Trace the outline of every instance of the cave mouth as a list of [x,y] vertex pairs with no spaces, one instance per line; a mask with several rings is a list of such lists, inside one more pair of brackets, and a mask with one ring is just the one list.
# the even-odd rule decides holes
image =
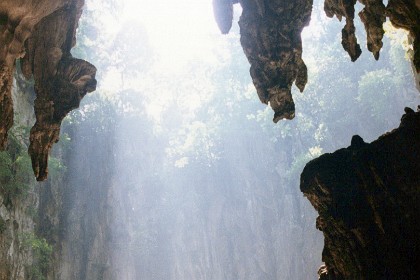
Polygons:
[[[1,211],[0,232],[13,245],[15,232],[34,230],[54,248],[49,269],[43,268],[43,272],[69,279],[248,279],[312,279],[321,263],[322,235],[315,228],[316,213],[299,191],[299,175],[308,161],[348,145],[352,136],[357,134],[349,154],[398,125],[404,107],[416,108],[420,101],[413,82],[406,50],[402,49],[406,36],[389,27],[379,62],[366,50],[354,64],[339,44],[344,24],[326,17],[321,3],[315,3],[310,25],[302,30],[302,48],[297,49],[294,63],[288,64],[289,52],[283,52],[279,61],[272,63],[270,53],[279,50],[270,38],[280,39],[285,49],[290,48],[282,28],[267,30],[273,33],[249,32],[262,37],[264,54],[248,57],[243,52],[253,55],[255,50],[240,45],[239,17],[243,11],[238,4],[233,6],[234,23],[229,34],[221,36],[214,18],[210,1],[180,1],[176,2],[136,1],[119,2],[87,0],[76,34],[74,20],[82,12],[66,13],[71,7],[65,6],[57,10],[36,28],[27,45],[35,50],[26,52],[30,59],[23,58],[16,82],[23,94],[14,88],[6,101],[15,100],[15,122],[19,125],[11,130],[12,137],[27,140],[11,142],[7,151],[0,154],[2,192],[8,187],[7,199],[2,199]],[[29,137],[37,146],[30,148],[36,156],[38,179],[47,181],[41,184],[23,182],[34,205],[14,200],[14,187],[26,180],[31,167],[26,151]],[[41,27],[54,34],[62,24],[70,24],[65,37],[57,36],[63,48],[48,45],[48,52],[33,47],[47,42]],[[25,98],[33,95],[34,83],[38,98],[34,101],[38,126],[29,134],[28,123],[35,122]],[[361,46],[367,45],[362,24],[355,23]],[[5,255],[0,255],[0,267],[15,267]],[[269,103],[275,111],[275,122],[284,117],[294,119],[273,124],[271,108],[260,103]],[[41,76],[32,61],[48,62]],[[291,76],[285,79],[279,69],[286,65]],[[284,100],[292,112],[283,115],[281,104]],[[34,80],[23,82],[21,75],[33,73]],[[289,98],[284,97],[289,89],[296,104],[296,111]],[[300,79],[294,87],[290,78],[297,73]],[[26,209],[39,208],[35,216]],[[250,61],[260,67],[249,70]],[[307,14],[302,19],[300,26],[305,26]],[[51,169],[47,179],[46,161]],[[278,25],[277,17],[267,17]]]

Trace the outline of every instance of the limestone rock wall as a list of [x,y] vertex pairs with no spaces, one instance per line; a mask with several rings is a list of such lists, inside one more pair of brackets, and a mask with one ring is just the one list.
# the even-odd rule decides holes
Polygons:
[[25,236],[33,232],[34,228],[34,223],[32,217],[28,213],[28,209],[33,209],[37,202],[37,195],[32,192],[24,199],[15,200],[11,202],[7,202],[4,196],[0,194],[0,280],[7,280],[13,279],[17,280],[26,279],[28,267],[31,265],[33,261],[31,251],[24,243]]
[[[11,195],[12,190],[5,189],[6,182],[0,179],[0,280],[8,280],[12,279],[16,280],[27,279],[29,270],[34,261],[30,247],[25,243],[25,239],[33,233],[35,229],[35,223],[34,218],[36,214],[38,203],[38,194],[36,190],[37,185],[33,182],[29,184],[27,189],[20,193],[19,192],[15,195]],[[23,80],[17,79],[11,90],[10,97],[15,101],[15,112],[20,116],[16,120],[17,125],[27,126],[34,123],[34,115],[31,106],[31,102],[33,91],[22,84],[18,90],[17,84]],[[7,152],[14,154],[14,148]]]
[[321,279],[417,279],[420,274],[419,268],[420,224],[420,171],[420,109],[416,112],[408,108],[398,128],[382,136],[368,145],[357,135],[353,137],[351,146],[333,153],[323,155],[307,164],[301,176],[301,190],[318,212],[317,228],[324,232],[325,242],[323,257],[325,264],[321,272]]
[[[68,149],[63,155],[66,166],[66,172],[59,181],[50,178],[41,186],[39,202],[39,234],[45,237],[54,247],[51,265],[48,271],[47,278],[52,280],[81,279],[118,279],[118,276],[112,276],[111,250],[112,242],[110,235],[113,204],[113,198],[110,193],[113,185],[113,153],[110,148],[112,136],[97,135],[93,132],[94,128],[81,124],[76,127],[72,127],[73,131],[67,131],[72,140]],[[123,277],[119,279],[130,279]],[[101,138],[106,140],[101,142]]]

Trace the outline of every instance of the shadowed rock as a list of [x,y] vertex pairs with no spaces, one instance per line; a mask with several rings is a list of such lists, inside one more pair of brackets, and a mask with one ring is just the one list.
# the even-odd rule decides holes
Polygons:
[[385,6],[381,0],[361,0],[360,2],[365,5],[364,9],[359,13],[361,20],[364,24],[367,35],[367,47],[370,52],[372,52],[376,60],[378,60],[380,51],[383,45],[382,41],[384,33],[383,27],[383,23],[386,21]]
[[411,0],[390,0],[386,8],[386,13],[390,20],[393,25],[398,28],[402,28],[408,31],[410,36],[413,40],[413,63],[418,76],[420,72],[420,14],[419,1]]
[[352,61],[356,61],[362,52],[360,46],[357,42],[357,39],[355,33],[354,19],[355,15],[355,8],[356,0],[326,0],[324,5],[324,9],[327,16],[332,18],[334,15],[341,21],[344,16],[346,20],[345,26],[342,30],[342,44],[343,48],[347,51],[350,56]]
[[12,74],[12,70],[5,65],[0,65],[0,126],[0,150],[6,150],[8,131],[12,126],[13,124],[13,105],[11,93],[12,81],[13,81]]
[[0,4],[0,47],[0,149],[4,150],[6,146],[7,132],[13,124],[13,107],[11,95],[12,74],[15,68],[15,62],[17,58],[22,58],[22,70],[26,78],[34,77],[36,94],[35,107],[36,122],[31,131],[29,153],[31,157],[34,171],[37,180],[45,180],[48,173],[48,156],[53,144],[59,140],[60,126],[63,118],[73,109],[78,107],[86,93],[95,90],[96,84],[95,76],[96,70],[94,66],[85,61],[73,58],[69,51],[75,44],[75,34],[84,3],[84,0],[66,0],[50,1],[44,0],[38,1],[32,0],[4,0]]
[[299,1],[240,1],[243,11],[239,23],[241,34],[241,44],[251,66],[250,73],[260,99],[265,104],[269,103],[275,113],[274,123],[284,118],[291,119],[295,117],[295,108],[291,92],[293,82],[302,92],[307,82],[307,69],[302,59],[302,50],[301,31],[309,24],[313,1],[301,0]]
[[[243,50],[251,65],[250,73],[260,99],[265,104],[270,104],[275,113],[273,121],[276,122],[284,118],[291,119],[295,117],[295,107],[290,89],[294,83],[300,91],[303,91],[308,79],[306,66],[302,59],[302,51],[301,33],[304,27],[308,25],[310,20],[313,0],[288,1],[276,0],[269,1],[255,0],[242,0],[238,1],[224,0],[213,0],[215,18],[222,33],[227,34],[232,26],[233,12],[233,4],[239,1],[243,10],[239,23]],[[413,41],[413,61],[416,77],[419,78],[420,64],[419,36],[420,24],[420,13],[418,1],[412,0],[390,0],[386,8],[382,0],[358,0],[364,7],[359,16],[365,27],[367,35],[367,49],[372,52],[375,59],[379,59],[379,55],[383,44],[382,40],[384,33],[383,24],[388,16],[394,26],[408,30]],[[352,61],[356,61],[363,51],[357,41],[354,22],[356,0],[325,0],[324,9],[327,16],[332,17],[336,16],[340,21],[345,17],[345,25],[342,31],[342,46],[348,53]],[[419,86],[418,79],[416,83]]]
[[367,145],[359,136],[353,137],[351,147],[339,150],[331,154],[326,154],[308,163],[301,176],[301,190],[318,212],[317,228],[324,232],[325,242],[322,258],[326,266],[321,271],[321,279],[416,279],[420,273],[418,264],[420,240],[419,234],[420,226],[420,159],[420,113],[407,108],[398,128]]

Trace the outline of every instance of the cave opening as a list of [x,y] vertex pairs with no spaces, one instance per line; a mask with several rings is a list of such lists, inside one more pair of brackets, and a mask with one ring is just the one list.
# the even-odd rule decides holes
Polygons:
[[[231,1],[233,24],[228,34],[221,35],[210,1],[86,0],[73,45],[64,50],[49,48],[49,61],[68,55],[67,59],[80,58],[96,65],[96,76],[90,65],[82,64],[83,72],[72,75],[69,67],[80,62],[73,60],[45,74],[58,73],[63,76],[53,82],[54,90],[67,73],[75,87],[83,87],[84,94],[96,86],[67,117],[51,115],[61,122],[48,123],[48,144],[57,141],[47,160],[45,152],[35,160],[48,164],[49,174],[45,182],[35,182],[31,175],[33,165],[26,151],[35,137],[29,135],[36,118],[31,107],[35,101],[35,110],[52,110],[33,99],[35,79],[27,80],[24,58],[18,66],[11,94],[14,105],[14,126],[10,131],[7,151],[0,153],[0,242],[8,249],[14,241],[19,243],[12,258],[6,256],[8,250],[0,250],[0,278],[11,274],[50,279],[287,279],[313,279],[321,263],[323,236],[315,227],[317,214],[299,189],[300,175],[307,162],[322,155],[349,146],[353,135],[359,135],[367,143],[398,126],[405,107],[416,108],[420,100],[413,78],[410,59],[413,55],[410,38],[387,22],[379,61],[367,49],[366,33],[360,20],[355,22],[357,39],[363,50],[354,63],[341,46],[342,29],[346,22],[326,17],[322,0],[314,2],[309,24],[302,32],[302,46],[292,50],[302,55],[287,59],[289,52],[279,52],[280,48],[290,49],[286,24],[268,16],[277,26],[244,32],[241,27],[254,24],[240,18],[243,10],[237,1]],[[255,55],[241,35],[258,36],[267,53]],[[283,113],[283,99],[289,89],[293,97],[293,112]],[[280,60],[264,68],[259,64],[250,70],[250,63],[260,62],[255,57],[268,64],[274,56]],[[284,73],[298,78],[282,77],[278,68],[291,63]],[[67,91],[53,96],[52,102],[57,105]],[[307,69],[307,81],[300,80],[302,65]],[[5,27],[0,3],[0,32]],[[281,45],[267,44],[276,36]],[[244,6],[259,1],[240,1]],[[42,43],[28,40],[29,45]],[[356,14],[363,9],[358,4]]]

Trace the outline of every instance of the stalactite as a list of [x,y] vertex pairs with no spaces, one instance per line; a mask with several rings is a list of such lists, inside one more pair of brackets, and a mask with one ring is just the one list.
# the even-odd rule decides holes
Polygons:
[[73,58],[70,53],[71,48],[75,45],[75,34],[78,22],[81,15],[84,2],[83,0],[37,1],[25,1],[5,0],[0,5],[0,16],[6,24],[1,25],[0,44],[2,46],[0,54],[1,75],[0,80],[0,149],[4,150],[6,146],[7,132],[11,127],[13,122],[13,106],[11,98],[12,70],[15,66],[15,60],[22,57],[22,71],[27,78],[34,78],[36,95],[35,106],[36,122],[31,131],[29,153],[31,155],[34,172],[38,180],[45,180],[48,173],[48,156],[53,144],[59,140],[60,125],[63,118],[72,110],[78,107],[81,100],[87,92],[95,91],[96,83],[95,76],[96,70],[94,66],[85,61]]
[[[303,91],[308,78],[306,66],[302,59],[302,51],[301,33],[304,27],[308,25],[310,20],[313,0],[286,1],[276,0],[271,1],[251,0],[240,0],[243,11],[239,22],[241,33],[241,42],[245,54],[251,65],[250,73],[260,99],[265,104],[270,104],[275,113],[273,121],[276,122],[284,118],[291,119],[295,117],[295,107],[291,92],[291,88],[294,82],[299,90]],[[365,27],[367,35],[367,49],[372,52],[375,59],[379,59],[379,55],[383,44],[382,40],[384,33],[383,24],[388,16],[394,26],[408,30],[413,40],[413,59],[416,77],[420,72],[420,10],[416,1],[412,0],[390,0],[386,8],[382,0],[358,0],[364,6],[359,16]],[[363,51],[357,41],[355,25],[355,7],[357,0],[325,0],[324,5],[325,14],[329,17],[336,17],[340,21],[345,17],[345,25],[342,31],[342,46],[348,53],[352,61],[356,61]],[[214,7],[215,17],[223,34],[230,30],[232,22],[232,6],[235,1],[223,0],[214,0]]]

